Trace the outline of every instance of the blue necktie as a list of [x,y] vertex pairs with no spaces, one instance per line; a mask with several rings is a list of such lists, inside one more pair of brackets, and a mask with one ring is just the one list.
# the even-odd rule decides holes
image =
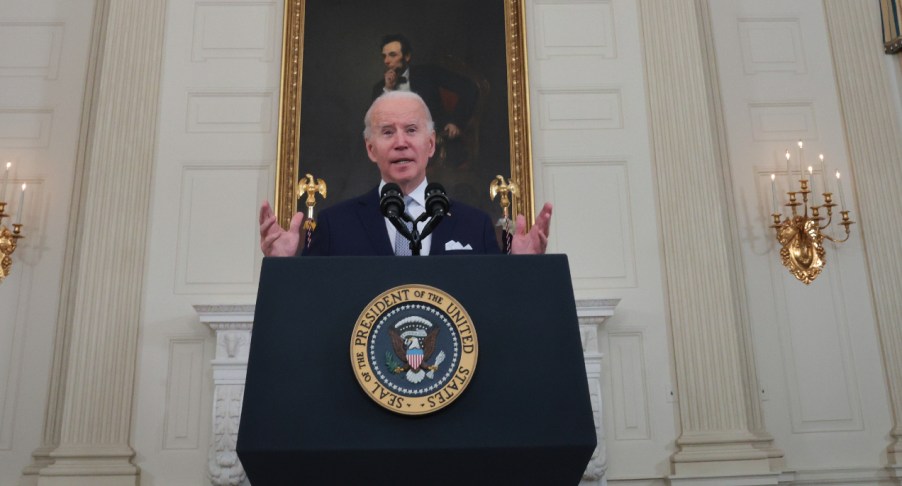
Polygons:
[[[413,256],[410,247],[410,242],[398,231],[395,238],[394,251],[395,256]],[[405,208],[409,206],[413,200],[409,195],[404,197]],[[413,227],[411,222],[404,221],[408,231],[411,231]]]

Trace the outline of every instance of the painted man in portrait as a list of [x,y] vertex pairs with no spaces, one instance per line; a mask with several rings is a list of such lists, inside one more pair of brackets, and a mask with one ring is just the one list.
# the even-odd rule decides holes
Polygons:
[[475,108],[478,91],[474,82],[462,75],[436,65],[412,63],[412,44],[403,34],[390,34],[383,37],[381,41],[383,62],[385,66],[384,78],[374,84],[372,97],[374,99],[386,92],[397,90],[415,92],[423,98],[435,121],[440,149],[440,160],[455,168],[466,163],[469,155],[463,138]]

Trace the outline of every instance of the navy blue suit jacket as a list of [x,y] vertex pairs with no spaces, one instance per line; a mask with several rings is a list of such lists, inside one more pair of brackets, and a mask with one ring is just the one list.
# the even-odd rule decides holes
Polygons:
[[[385,220],[379,209],[378,187],[361,196],[347,200],[322,211],[317,219],[317,226],[313,234],[310,247],[303,250],[302,255],[325,256],[393,256],[394,251],[389,238]],[[501,253],[489,215],[481,211],[456,201],[452,201],[449,212],[436,227],[432,235],[429,255],[472,254],[496,254]],[[470,245],[473,250],[445,250],[446,243],[453,240],[459,242],[463,246]]]

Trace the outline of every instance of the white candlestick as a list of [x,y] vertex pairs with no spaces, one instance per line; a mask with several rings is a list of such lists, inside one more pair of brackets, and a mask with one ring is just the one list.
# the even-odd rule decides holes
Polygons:
[[809,179],[809,190],[811,194],[810,201],[812,206],[814,206],[816,193],[815,188],[813,172],[813,167],[808,165]]
[[792,175],[790,167],[790,162],[791,156],[788,148],[785,153],[787,178],[788,183],[787,192],[792,192],[792,186],[793,188],[792,179]]
[[799,154],[799,174],[800,180],[804,179],[803,164],[804,160],[803,155],[803,144],[802,140],[798,140]]
[[830,189],[829,177],[826,175],[829,173],[826,166],[825,159],[823,154],[819,154],[819,159],[821,163],[822,179],[824,185],[823,192],[831,192]]
[[0,185],[0,202],[6,202],[5,198],[6,196],[6,187],[8,183],[10,171],[12,165],[11,161],[6,163],[6,168],[2,182]]
[[835,174],[836,175],[838,191],[840,196],[841,208],[844,211],[846,207],[844,199],[844,195],[840,178],[840,172],[837,170]]
[[778,208],[777,202],[776,191],[776,186],[775,182],[776,176],[773,172],[771,175],[771,179],[772,185],[771,183],[772,195],[772,209],[773,207],[772,214],[778,214],[777,208]]
[[22,191],[20,194],[17,216],[16,219],[15,224],[21,224],[23,212],[24,212],[24,201],[26,186],[27,185],[23,183],[21,187]]

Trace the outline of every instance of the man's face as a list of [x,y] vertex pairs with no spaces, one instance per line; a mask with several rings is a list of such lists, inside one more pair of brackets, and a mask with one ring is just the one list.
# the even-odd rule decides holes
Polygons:
[[428,160],[435,152],[435,133],[428,128],[426,113],[422,104],[415,99],[396,98],[378,100],[371,113],[369,138],[365,141],[369,157],[378,167],[383,181],[397,183],[405,194],[416,188],[425,178]]
[[410,59],[410,55],[402,55],[401,43],[397,41],[393,41],[384,45],[382,51],[383,61],[386,67],[386,70],[393,69],[401,72],[405,69]]

